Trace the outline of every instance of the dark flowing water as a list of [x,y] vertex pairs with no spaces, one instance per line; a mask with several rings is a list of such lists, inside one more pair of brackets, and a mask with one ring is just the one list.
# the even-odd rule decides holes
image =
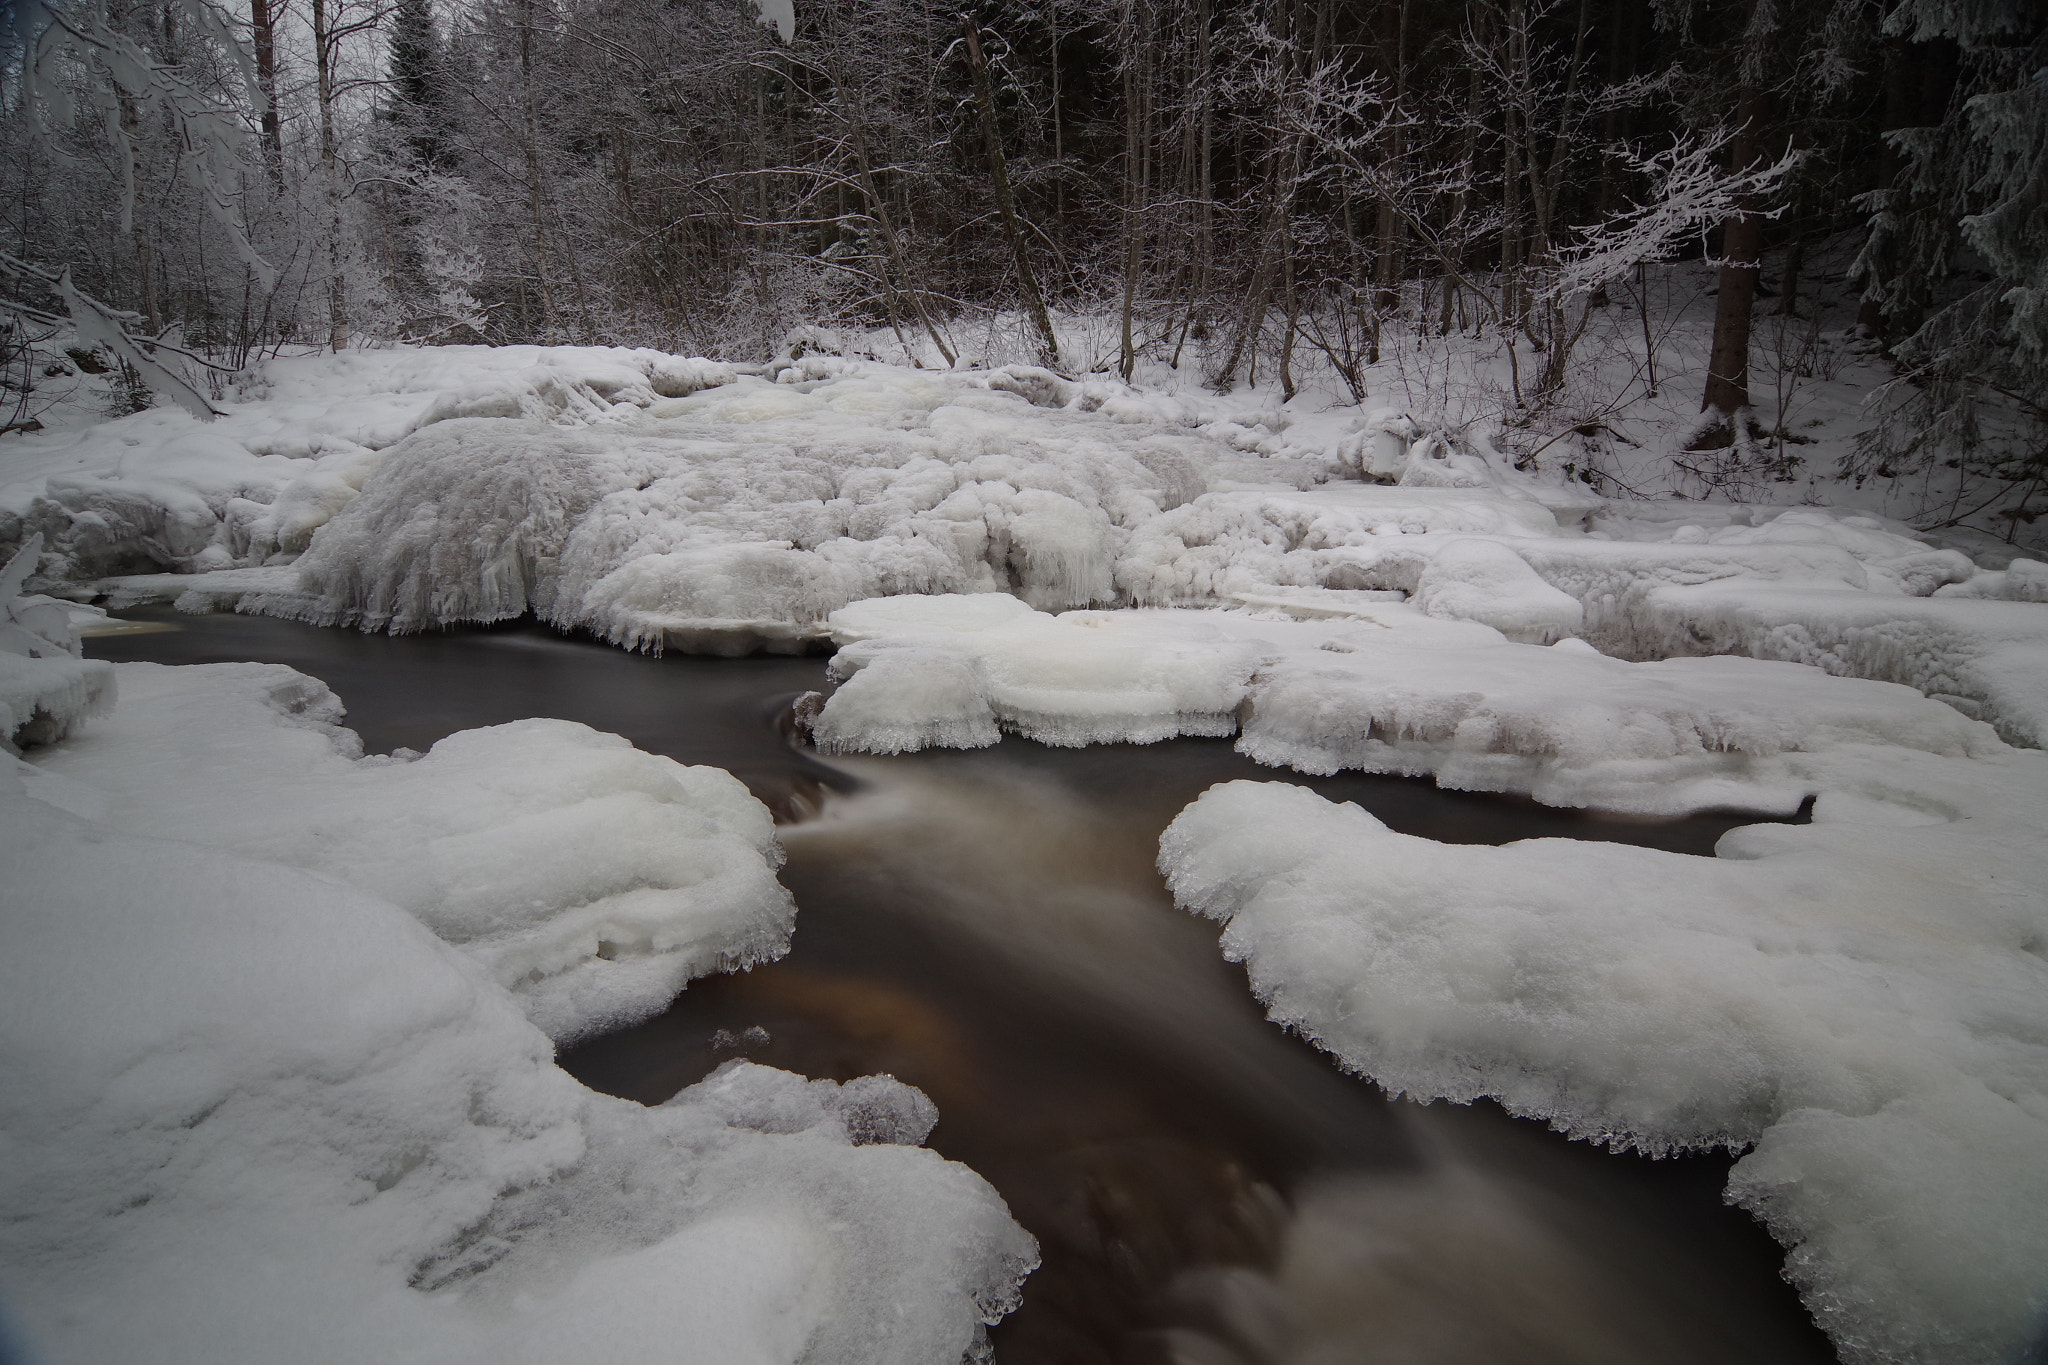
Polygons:
[[662,1017],[565,1052],[562,1065],[597,1090],[657,1103],[735,1055],[835,1080],[884,1071],[925,1089],[942,1113],[929,1145],[988,1177],[1044,1248],[1021,1308],[992,1333],[1001,1365],[1168,1361],[1197,1365],[1825,1362],[1835,1357],[1779,1276],[1779,1249],[1744,1215],[1720,1203],[1728,1157],[1652,1161],[1604,1153],[1488,1107],[1395,1103],[1264,1020],[1240,970],[1221,960],[1214,926],[1173,910],[1153,865],[1159,831],[1206,787],[1230,779],[1290,780],[1365,806],[1397,830],[1452,842],[1495,843],[1543,835],[1611,839],[1704,855],[1739,816],[1636,823],[1439,790],[1425,781],[1352,775],[1315,780],[1250,764],[1221,740],[1059,750],[1012,739],[988,751],[822,762],[788,742],[788,702],[824,681],[820,658],[645,658],[523,624],[392,639],[233,615],[192,618],[155,610],[130,616],[162,628],[89,641],[97,657],[188,663],[251,659],[289,664],[330,683],[371,751],[426,747],[446,733],[535,715],[584,721],[675,759],[730,768],[779,813],[799,915],[793,951],[778,964],[694,983]]

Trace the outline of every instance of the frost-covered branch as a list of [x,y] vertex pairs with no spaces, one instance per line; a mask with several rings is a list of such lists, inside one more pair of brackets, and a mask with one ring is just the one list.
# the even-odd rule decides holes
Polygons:
[[[1547,290],[1557,300],[1587,294],[1630,277],[1638,265],[1666,260],[1680,241],[1770,193],[1799,163],[1802,155],[1794,149],[1771,164],[1731,171],[1719,164],[1736,133],[1724,128],[1703,137],[1681,136],[1664,152],[1625,158],[1629,170],[1648,177],[1651,191],[1645,200],[1605,221],[1578,228],[1579,242],[1558,252],[1561,267]],[[1760,213],[1769,219],[1784,210],[1777,208]]]
[[[203,421],[219,415],[201,392],[155,356],[158,349],[172,349],[157,340],[140,336],[129,329],[144,320],[136,313],[115,309],[80,291],[73,285],[69,265],[54,272],[38,268],[0,251],[0,276],[18,286],[40,287],[54,293],[83,348],[105,348],[133,368],[153,391],[169,398]],[[61,315],[49,310],[36,308],[12,293],[0,297],[0,314],[33,323],[56,323]]]

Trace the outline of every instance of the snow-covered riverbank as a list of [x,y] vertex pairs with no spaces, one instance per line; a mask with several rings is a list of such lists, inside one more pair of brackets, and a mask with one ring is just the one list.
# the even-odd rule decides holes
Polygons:
[[[717,651],[838,647],[837,688],[806,712],[821,748],[851,753],[988,745],[1007,729],[1058,745],[1234,733],[1241,751],[1279,769],[1430,774],[1442,785],[1643,814],[1814,807],[1815,825],[1731,834],[1716,861],[1537,844],[1490,853],[1387,834],[1369,818],[1273,783],[1220,790],[1188,810],[1164,860],[1189,907],[1224,917],[1273,1008],[1364,1073],[1417,1094],[1492,1095],[1591,1137],[1649,1147],[1757,1143],[1731,1190],[1795,1247],[1801,1286],[1849,1359],[1962,1364],[2016,1350],[2048,1310],[2048,1192],[2030,1155],[2048,1145],[2048,868],[2041,863],[2048,765],[2027,749],[2048,740],[2048,568],[2022,557],[1990,569],[1863,508],[1606,499],[1517,469],[1482,436],[1424,431],[1401,412],[1305,411],[1010,368],[939,373],[816,354],[749,372],[642,351],[445,348],[280,362],[215,424],[157,411],[20,444],[0,490],[0,542],[45,536],[31,588],[110,604],[155,599],[396,631],[526,614],[638,647]],[[92,723],[105,698],[55,690],[83,730],[34,761],[53,833],[23,851],[59,904],[75,818],[336,879],[307,904],[361,897],[468,950],[432,961],[560,1034],[650,1008],[708,965],[772,953],[784,932],[758,824],[711,779],[663,776],[641,755],[576,726],[483,732],[409,765],[350,759],[303,721],[280,727],[259,672],[175,681],[136,673],[131,707]],[[998,1215],[962,1194],[966,1260],[924,1263],[937,1343],[1018,1263]],[[563,884],[517,923],[436,898],[437,856],[504,888]],[[367,813],[404,804],[478,812],[479,826],[385,828]],[[719,875],[678,874],[643,843],[704,849]],[[645,881],[582,898],[577,878],[601,862]],[[296,1075],[228,1040],[235,1075]],[[177,804],[162,773],[203,767],[202,798]],[[592,1014],[588,981],[637,981]],[[51,685],[70,660],[18,656]]]
[[554,1065],[554,1042],[660,1010],[690,976],[780,954],[793,914],[768,813],[726,772],[682,766],[571,722],[537,720],[454,734],[425,754],[365,758],[324,685],[278,665],[128,666],[114,713],[0,773],[0,1014],[5,1016],[5,1309],[35,1361],[702,1361],[956,1361],[1012,1304],[1034,1248],[984,1181],[919,1146],[935,1117],[921,1093],[881,1075],[834,1085],[739,1061],[653,1109],[591,1093]]

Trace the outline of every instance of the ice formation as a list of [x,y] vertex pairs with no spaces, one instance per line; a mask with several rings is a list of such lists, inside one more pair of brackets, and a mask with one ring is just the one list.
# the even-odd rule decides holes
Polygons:
[[115,714],[37,761],[39,773],[91,793],[78,812],[137,834],[195,841],[330,877],[399,905],[476,960],[558,1041],[627,1024],[663,1008],[690,977],[776,958],[786,950],[794,905],[773,876],[781,856],[768,813],[735,778],[720,769],[684,766],[573,722],[537,719],[452,734],[424,754],[364,758],[333,694],[320,682],[275,664],[121,665],[122,702]]
[[1312,412],[1196,391],[1168,394],[1026,366],[932,372],[814,353],[745,368],[622,348],[443,347],[275,359],[246,379],[220,419],[204,426],[165,410],[13,442],[0,488],[0,547],[44,532],[43,580],[122,599],[173,596],[189,611],[230,607],[397,630],[531,612],[633,646],[724,652],[812,647],[835,609],[876,596],[1006,592],[1039,609],[1218,606],[1254,596],[1403,592],[1434,617],[1481,622],[1525,643],[1579,637],[1620,658],[1740,652],[1920,687],[2031,745],[2047,735],[2048,569],[2024,559],[1992,572],[1876,516],[1824,508],[1611,499],[1518,471],[1480,436],[1455,440],[1395,409]]
[[1365,592],[1250,595],[1265,611],[1181,609],[1044,614],[1004,595],[890,598],[853,604],[832,615],[838,685],[811,724],[826,751],[896,752],[930,746],[980,747],[1007,729],[1048,743],[1147,742],[1176,734],[1239,734],[1238,749],[1261,762],[1317,774],[1349,769],[1433,776],[1447,788],[1528,793],[1547,803],[1664,815],[1720,806],[1791,812],[1817,789],[1789,755],[1878,742],[1951,757],[1992,754],[2004,749],[1989,727],[1901,685],[1829,676],[1818,668],[1735,657],[1626,663],[1572,637],[1547,647],[1518,643],[1477,622],[1440,620],[1418,606]]
[[46,536],[49,579],[75,581],[143,571],[197,572],[254,565],[302,551],[314,531],[358,494],[388,446],[435,422],[465,416],[523,417],[589,423],[731,379],[732,367],[643,349],[527,346],[402,348],[271,359],[250,374],[218,420],[202,424],[181,410],[157,408],[84,428],[35,434],[11,440],[0,478],[0,547],[39,531]]
[[815,360],[774,380],[752,375],[686,398],[655,402],[634,420],[575,430],[498,420],[443,421],[390,449],[376,479],[319,533],[299,565],[307,600],[269,599],[261,607],[324,621],[408,630],[453,619],[495,619],[532,610],[557,624],[587,627],[620,643],[711,650],[802,647],[830,611],[853,600],[901,593],[1009,591],[1036,605],[1068,607],[1116,601],[1115,552],[1132,527],[1204,489],[1207,460],[1225,453],[1205,439],[1091,412],[1036,408],[1019,391],[1048,392],[1029,375],[923,376],[873,365]]
[[[644,997],[649,975],[577,981],[565,960],[638,935],[690,961],[759,950],[782,933],[786,904],[769,879],[767,818],[732,779],[648,756],[578,726],[543,721],[457,735],[412,762],[348,758],[323,688],[280,668],[127,669],[128,696],[113,719],[0,774],[0,1072],[0,1125],[9,1140],[0,1189],[9,1314],[33,1360],[219,1362],[791,1362],[799,1359],[954,1365],[1011,1305],[1034,1250],[991,1189],[969,1171],[917,1146],[935,1117],[923,1095],[882,1076],[835,1085],[737,1062],[653,1109],[591,1093],[553,1065],[553,1042],[526,1017],[587,1020]],[[524,963],[544,973],[539,989],[503,984]]]
[[1185,810],[1162,839],[1161,864],[1181,904],[1226,923],[1225,952],[1244,963],[1271,1013],[1396,1093],[1464,1101],[1486,1094],[1581,1137],[1658,1152],[1712,1145],[1747,1146],[1728,1191],[1792,1248],[1788,1271],[1848,1361],[1947,1365],[2017,1359],[2039,1331],[2048,1291],[2048,1017],[2048,839],[2048,757],[2025,751],[1969,760],[1866,745],[1790,760],[1823,790],[1812,825],[1762,825],[1731,831],[1711,860],[1605,843],[1538,839],[1494,849],[1451,846],[1391,832],[1366,812],[1281,783],[1223,783]]
[[106,713],[114,700],[114,671],[109,663],[81,658],[79,642],[68,604],[45,596],[25,594],[23,588],[41,553],[41,537],[33,534],[0,570],[0,750],[17,753],[23,745],[53,743],[87,718]]

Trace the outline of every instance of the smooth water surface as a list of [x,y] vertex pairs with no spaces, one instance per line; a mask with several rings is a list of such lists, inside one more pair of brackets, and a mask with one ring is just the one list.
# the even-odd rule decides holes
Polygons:
[[1314,779],[1251,764],[1218,739],[1062,751],[1012,739],[990,750],[822,762],[789,742],[788,702],[823,682],[823,659],[640,657],[524,623],[392,639],[259,618],[133,613],[167,629],[91,640],[96,656],[178,663],[252,659],[290,664],[331,684],[371,751],[424,747],[453,730],[539,715],[584,721],[675,759],[730,768],[779,813],[799,915],[793,951],[779,963],[694,983],[662,1017],[567,1051],[561,1064],[597,1090],[657,1103],[734,1056],[839,1080],[883,1070],[926,1090],[942,1113],[929,1145],[988,1177],[1044,1248],[1021,1309],[991,1333],[1002,1365],[1129,1361],[1519,1365],[1523,1362],[1809,1362],[1835,1358],[1779,1275],[1779,1249],[1744,1215],[1721,1204],[1726,1155],[1657,1162],[1605,1153],[1489,1107],[1396,1103],[1264,1020],[1240,970],[1221,959],[1215,926],[1174,910],[1152,865],[1159,833],[1181,808],[1218,780],[1288,780],[1365,806],[1397,830],[1453,842],[1496,843],[1543,835],[1612,839],[1704,855],[1736,816],[1646,824],[1438,790],[1426,781],[1353,775]]

